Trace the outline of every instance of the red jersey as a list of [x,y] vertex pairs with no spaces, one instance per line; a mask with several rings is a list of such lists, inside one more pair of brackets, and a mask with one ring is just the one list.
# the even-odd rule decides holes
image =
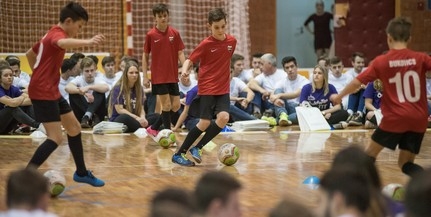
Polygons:
[[193,63],[199,63],[198,90],[198,95],[222,95],[230,92],[230,61],[236,47],[237,41],[233,36],[226,34],[226,38],[222,41],[218,40],[211,36],[203,40],[191,54],[189,58]]
[[431,58],[427,54],[413,51],[408,49],[396,50],[391,49],[387,54],[377,57],[368,68],[356,77],[361,83],[366,84],[378,78],[382,81],[384,93],[381,102],[381,107],[383,118],[379,127],[383,130],[390,132],[401,133],[409,131],[421,133],[425,132],[427,127],[427,118],[428,114],[427,103],[426,80],[425,74],[427,70],[431,70]]
[[58,86],[60,79],[60,70],[65,54],[65,50],[58,46],[57,43],[60,39],[67,38],[66,32],[58,26],[53,26],[41,40],[32,47],[33,52],[37,55],[31,79],[29,84],[28,91],[30,99],[43,100],[58,100],[61,96]]
[[165,32],[163,32],[154,27],[147,33],[144,46],[144,53],[151,53],[151,84],[175,83],[179,82],[178,75],[178,52],[184,49],[185,47],[178,31],[172,27],[168,26]]

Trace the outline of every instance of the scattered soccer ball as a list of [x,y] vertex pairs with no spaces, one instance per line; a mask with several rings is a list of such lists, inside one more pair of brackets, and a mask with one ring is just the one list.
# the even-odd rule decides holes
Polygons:
[[176,141],[175,133],[168,129],[162,129],[157,136],[158,142],[158,144],[162,147],[166,149],[172,146]]
[[44,173],[44,176],[48,178],[49,184],[49,191],[52,197],[55,197],[59,195],[64,191],[66,183],[66,180],[64,176],[60,171],[54,170],[48,170],[48,171]]
[[223,144],[219,149],[218,153],[218,157],[219,161],[225,165],[230,166],[236,163],[240,156],[238,147],[231,143],[225,143],[227,144]]
[[382,191],[383,194],[393,199],[393,200],[401,202],[404,201],[405,193],[405,189],[402,184],[392,183],[385,186],[384,187]]

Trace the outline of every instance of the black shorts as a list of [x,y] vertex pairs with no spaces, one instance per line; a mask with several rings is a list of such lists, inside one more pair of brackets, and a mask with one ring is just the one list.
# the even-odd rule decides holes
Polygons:
[[163,95],[168,94],[172,96],[179,96],[180,94],[178,83],[167,83],[165,84],[153,84],[152,87],[152,94],[155,95]]
[[230,102],[230,96],[229,94],[226,94],[222,95],[201,95],[200,98],[200,118],[204,119],[208,119],[210,120],[219,113],[223,111],[228,112],[229,112]]
[[66,100],[62,97],[57,100],[37,100],[31,99],[32,102],[35,116],[35,120],[42,123],[49,122],[56,122],[61,121],[60,116],[61,115],[71,112],[72,110],[70,106]]
[[390,132],[384,131],[379,128],[377,128],[373,134],[372,136],[372,140],[385,147],[390,149],[395,150],[398,144],[399,149],[405,150],[415,154],[418,154],[420,150],[422,141],[424,136],[424,133],[411,132],[397,133]]

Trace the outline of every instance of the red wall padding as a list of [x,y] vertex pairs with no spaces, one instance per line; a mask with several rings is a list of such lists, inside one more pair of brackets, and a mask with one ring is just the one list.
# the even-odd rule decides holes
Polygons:
[[352,0],[348,1],[344,0],[336,0],[335,3],[344,3],[349,2],[350,6],[350,9],[346,19],[346,26],[339,28],[335,28],[334,32],[335,36],[335,54],[341,58],[345,66],[351,66],[351,62],[350,57],[352,53],[357,51],[365,53],[366,58],[366,62],[368,65],[368,62],[388,49],[386,41],[386,33],[385,31],[388,21],[395,17],[395,0],[385,0],[381,1],[371,0]]

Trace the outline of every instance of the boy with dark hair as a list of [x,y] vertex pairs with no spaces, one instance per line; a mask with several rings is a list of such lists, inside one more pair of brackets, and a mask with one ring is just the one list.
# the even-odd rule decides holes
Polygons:
[[[200,119],[198,123],[188,134],[183,143],[176,153],[172,157],[173,162],[183,166],[194,166],[195,164],[186,157],[186,153],[193,144],[203,132],[206,132],[200,141],[190,151],[194,159],[197,163],[201,163],[202,148],[216,136],[220,133],[229,120],[230,90],[230,61],[236,47],[237,40],[232,36],[225,33],[227,25],[225,12],[221,8],[217,8],[210,11],[208,17],[208,27],[211,29],[212,35],[202,41],[183,64],[182,72],[182,76],[187,76],[189,73],[189,68],[195,63],[200,62],[198,81],[198,94],[200,97]],[[215,122],[210,122],[215,114],[217,117]]]
[[36,170],[31,168],[25,168],[27,169],[22,169],[11,172],[7,180],[6,195],[6,204],[9,210],[4,213],[0,212],[0,216],[39,216],[54,217],[57,215],[47,212],[50,195],[48,191],[48,179],[45,177]]
[[148,32],[145,40],[143,57],[142,58],[142,67],[144,74],[144,86],[149,88],[149,81],[147,73],[150,52],[151,54],[151,82],[152,94],[158,96],[157,98],[161,104],[162,113],[158,120],[153,125],[148,127],[147,131],[149,135],[156,137],[162,124],[166,130],[171,128],[171,123],[176,123],[179,115],[177,111],[180,109],[180,94],[178,84],[178,62],[184,63],[185,59],[183,51],[185,47],[178,31],[168,24],[169,18],[169,11],[166,4],[161,3],[153,6],[153,14],[157,25]]
[[340,103],[342,97],[357,90],[362,84],[366,84],[379,78],[382,81],[385,93],[381,99],[381,109],[383,117],[379,126],[373,134],[369,144],[366,149],[366,152],[370,157],[373,162],[384,147],[395,150],[397,145],[400,150],[398,160],[398,164],[404,173],[410,176],[419,171],[423,171],[422,167],[414,163],[414,159],[419,152],[421,145],[428,123],[428,112],[426,94],[426,71],[431,70],[431,57],[424,53],[412,51],[406,47],[411,38],[410,33],[412,24],[408,18],[399,17],[391,20],[386,28],[388,45],[390,49],[386,54],[376,57],[368,68],[360,74],[351,82],[337,95],[331,96],[331,100],[335,103]]
[[406,187],[405,202],[406,210],[407,208],[406,216],[411,217],[426,217],[430,216],[431,210],[431,181],[430,183],[431,177],[431,168],[430,168],[414,176],[409,182]]
[[74,2],[70,2],[60,10],[60,22],[51,28],[45,36],[30,49],[27,51],[26,55],[33,72],[32,78],[29,85],[29,96],[33,105],[36,118],[36,121],[43,123],[48,137],[37,149],[27,166],[37,168],[42,165],[63,140],[62,129],[62,125],[67,132],[68,144],[75,162],[76,167],[76,171],[73,176],[74,181],[86,183],[98,187],[102,187],[105,183],[93,175],[91,171],[86,169],[83,153],[83,147],[81,137],[81,128],[67,101],[62,97],[58,88],[60,77],[60,70],[66,50],[86,46],[95,46],[101,44],[106,38],[102,35],[96,35],[90,39],[74,39],[82,27],[88,20],[88,16],[87,11],[78,3]]
[[199,179],[197,183],[194,191],[198,214],[208,217],[227,216],[241,216],[241,212],[239,198],[239,193],[242,187],[239,181],[229,174],[221,171],[211,171],[206,173]]

